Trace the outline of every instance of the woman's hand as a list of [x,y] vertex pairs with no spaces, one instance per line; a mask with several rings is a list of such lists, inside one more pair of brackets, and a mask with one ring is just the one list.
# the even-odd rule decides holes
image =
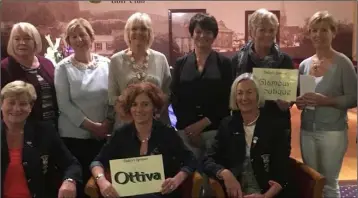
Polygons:
[[306,103],[306,102],[303,96],[299,96],[298,98],[297,96],[296,102],[297,103],[295,103],[298,109],[302,110],[307,106]]
[[277,105],[280,109],[281,111],[285,111],[289,109],[291,105],[289,102],[282,100],[279,99],[275,101]]
[[246,195],[242,198],[265,198],[265,195],[264,194],[260,194],[256,193],[254,194]]
[[110,127],[109,123],[108,123],[102,122],[104,123],[95,123],[95,127],[92,131],[93,135],[101,139],[107,138],[106,137],[109,131],[109,125]]
[[189,137],[190,141],[193,145],[194,146],[199,147],[201,142],[201,133],[205,128],[211,124],[210,120],[208,118],[204,118],[188,126],[184,129],[185,134]]
[[303,95],[303,97],[306,102],[307,106],[324,106],[328,104],[328,97],[319,93],[307,93]]
[[242,192],[240,183],[239,183],[234,175],[228,170],[223,170],[221,174],[222,178],[223,178],[227,194],[228,194],[230,198],[243,198],[243,194]]
[[183,181],[183,179],[178,177],[174,177],[172,178],[168,178],[163,182],[162,187],[161,193],[164,194],[168,194],[172,192],[178,188]]
[[64,181],[61,186],[58,193],[58,198],[75,198],[77,197],[76,184],[74,182],[68,181]]
[[98,178],[97,184],[100,190],[102,196],[106,198],[118,198],[120,197],[116,190],[115,190],[113,186],[108,180],[103,177],[102,176],[99,180]]
[[198,148],[201,146],[201,137],[200,135],[202,131],[202,126],[197,122],[195,123],[190,125],[184,129],[184,132],[187,137],[188,135],[189,142],[191,145],[192,146]]
[[188,126],[184,129],[185,134],[189,137],[198,136],[200,136],[201,132],[202,132],[203,128],[202,124],[199,122],[201,121],[194,123]]

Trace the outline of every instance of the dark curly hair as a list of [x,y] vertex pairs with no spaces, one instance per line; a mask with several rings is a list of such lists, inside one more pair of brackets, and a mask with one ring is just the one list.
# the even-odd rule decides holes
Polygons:
[[117,101],[117,109],[122,117],[126,117],[127,118],[132,117],[130,111],[131,108],[137,96],[143,93],[145,93],[151,100],[153,104],[155,110],[159,111],[160,112],[162,111],[165,104],[167,98],[161,89],[156,86],[155,84],[148,82],[142,82],[138,83],[130,84],[123,92]]

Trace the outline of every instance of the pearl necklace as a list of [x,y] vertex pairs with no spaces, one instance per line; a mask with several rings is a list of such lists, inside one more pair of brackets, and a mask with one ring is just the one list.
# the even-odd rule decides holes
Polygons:
[[98,67],[97,60],[97,59],[92,53],[91,56],[91,61],[88,63],[84,63],[79,61],[75,59],[74,55],[71,56],[71,61],[73,66],[81,70],[90,69],[94,69]]
[[256,118],[251,122],[246,124],[244,122],[244,126],[250,126],[254,124],[254,122],[255,124],[258,119],[260,115],[260,112],[259,112]]
[[142,81],[143,80],[145,79],[147,75],[147,71],[149,64],[148,65],[149,60],[149,56],[147,52],[147,54],[142,65],[140,65],[135,62],[135,58],[133,56],[133,52],[129,50],[127,53],[130,59],[130,63],[133,69],[136,74],[136,78]]

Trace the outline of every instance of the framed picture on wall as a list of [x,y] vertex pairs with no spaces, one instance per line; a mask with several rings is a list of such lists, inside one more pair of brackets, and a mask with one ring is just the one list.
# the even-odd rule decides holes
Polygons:
[[176,59],[188,53],[193,51],[194,47],[194,43],[192,39],[188,29],[190,20],[192,16],[193,16],[197,13],[206,13],[206,9],[168,9],[169,25],[169,52],[170,56],[168,61],[171,66],[174,66]]
[[[250,15],[254,13],[256,11],[254,10],[246,10],[245,13],[245,43],[246,43],[251,39],[249,33],[249,27],[248,29],[249,25],[248,24]],[[273,13],[277,16],[277,17],[280,22],[280,11],[278,10],[268,10]],[[276,37],[276,43],[279,44],[280,39],[280,35],[279,26],[278,29]]]

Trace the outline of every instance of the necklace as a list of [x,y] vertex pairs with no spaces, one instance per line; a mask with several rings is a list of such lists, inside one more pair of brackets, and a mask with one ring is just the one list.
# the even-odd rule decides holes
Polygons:
[[92,53],[91,55],[91,61],[88,63],[84,63],[79,61],[75,59],[74,55],[71,56],[71,61],[73,66],[81,70],[89,69],[93,69],[97,68],[98,64],[97,63],[96,58]]
[[146,138],[141,140],[138,136],[137,136],[141,143],[145,143],[148,142],[151,136],[150,135]]
[[313,63],[313,67],[314,71],[317,71],[319,67],[323,62],[325,60],[319,60],[315,61],[314,59]]
[[254,124],[254,122],[255,124],[258,119],[260,115],[260,112],[259,112],[255,119],[249,123],[245,124],[244,122],[244,126],[250,126]]
[[136,78],[140,80],[140,81],[144,80],[147,76],[147,71],[149,64],[148,65],[149,59],[149,57],[148,52],[144,60],[143,64],[137,64],[134,57],[133,56],[133,52],[129,50],[127,53],[127,54],[129,57],[131,66],[135,73]]

